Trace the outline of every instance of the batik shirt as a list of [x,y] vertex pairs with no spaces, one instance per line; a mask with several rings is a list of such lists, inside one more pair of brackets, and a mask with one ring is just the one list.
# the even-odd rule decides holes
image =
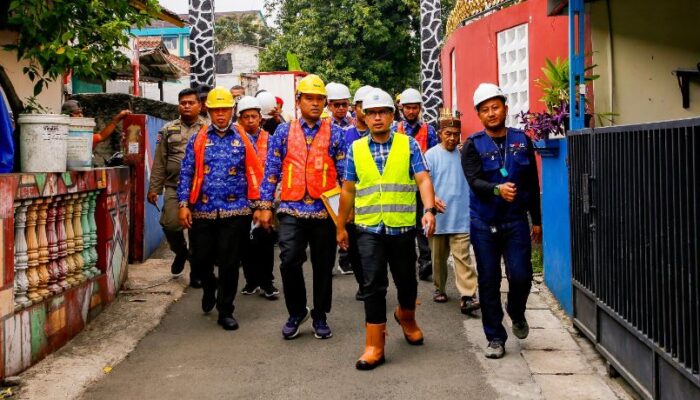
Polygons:
[[[247,195],[247,183],[245,171],[245,146],[238,133],[231,124],[223,137],[219,136],[211,125],[208,130],[204,154],[204,178],[197,203],[189,205],[192,211],[193,218],[200,218],[213,219],[241,215],[251,215],[251,210]],[[189,204],[189,198],[195,171],[194,141],[198,135],[194,134],[186,145],[185,155],[182,161],[180,178],[177,190],[178,200],[181,207]]]
[[[274,134],[269,140],[264,177],[261,187],[261,200],[258,206],[262,209],[272,209],[277,186],[280,181],[282,164],[286,156],[289,131],[289,123],[284,123],[279,125]],[[301,218],[327,218],[328,214],[323,203],[320,199],[312,199],[307,192],[301,201],[281,201],[276,212],[287,214]],[[343,129],[331,123],[331,134],[328,152],[330,157],[334,160],[339,185],[344,175],[345,165],[345,135]],[[308,150],[321,125],[321,120],[310,126],[305,120],[300,119],[302,129],[305,136]]]

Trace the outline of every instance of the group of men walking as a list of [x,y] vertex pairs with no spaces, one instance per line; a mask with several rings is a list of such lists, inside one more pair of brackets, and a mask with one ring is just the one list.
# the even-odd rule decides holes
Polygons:
[[[449,115],[439,120],[439,132],[420,119],[422,100],[419,91],[409,88],[400,95],[403,120],[394,122],[396,107],[393,97],[381,89],[363,85],[352,97],[347,87],[333,82],[326,85],[317,75],[309,75],[297,82],[295,102],[301,118],[278,123],[274,132],[266,132],[261,103],[255,97],[233,96],[226,88],[212,88],[205,101],[209,122],[199,115],[201,106],[197,92],[188,88],[179,94],[180,119],[165,125],[159,136],[148,197],[153,204],[162,193],[165,207],[160,221],[175,257],[171,272],[180,275],[188,258],[191,266],[190,285],[203,287],[202,311],[218,310],[218,322],[226,331],[239,328],[233,314],[240,265],[245,269],[244,295],[258,291],[273,300],[279,293],[273,285],[274,245],[277,240],[280,251],[280,272],[288,318],[281,331],[285,340],[298,337],[302,324],[311,317],[314,336],[320,340],[333,337],[328,318],[332,303],[332,276],[338,246],[340,272],[354,273],[358,286],[356,298],[364,302],[367,344],[355,367],[367,371],[383,363],[387,322],[386,298],[389,270],[396,286],[399,306],[392,312],[408,344],[421,345],[425,338],[416,321],[417,275],[424,279],[433,276],[435,302],[446,302],[447,260],[451,253],[462,313],[471,314],[481,307],[485,334],[489,341],[486,357],[502,358],[506,339],[500,295],[501,261],[503,257],[510,286],[506,309],[513,322],[513,333],[520,338],[527,337],[528,327],[524,312],[532,276],[529,213],[534,241],[541,237],[537,170],[530,140],[522,131],[505,127],[506,98],[497,86],[483,83],[474,94],[474,107],[485,129],[470,136],[462,147],[460,119]],[[307,293],[302,266],[307,259],[308,246],[312,271],[312,307],[307,306]],[[339,209],[327,208],[321,197],[340,188]],[[182,229],[189,230],[189,250]],[[327,105],[330,117],[321,118]],[[475,258],[469,253],[472,242]]]

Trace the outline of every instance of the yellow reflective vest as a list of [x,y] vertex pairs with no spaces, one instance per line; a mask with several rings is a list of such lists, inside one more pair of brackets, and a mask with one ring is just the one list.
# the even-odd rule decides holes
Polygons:
[[355,207],[355,223],[364,226],[375,226],[383,222],[386,227],[403,227],[415,225],[416,213],[416,187],[414,179],[409,175],[410,155],[409,137],[405,135],[393,135],[393,142],[381,176],[369,148],[369,136],[354,141],[352,145],[353,156],[358,180],[356,184]]

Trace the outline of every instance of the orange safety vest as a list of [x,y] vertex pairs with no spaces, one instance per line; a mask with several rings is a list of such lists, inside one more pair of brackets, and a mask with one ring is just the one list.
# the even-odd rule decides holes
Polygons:
[[[264,160],[267,150],[267,145],[268,133],[262,129],[257,140],[258,149],[257,154],[245,132],[240,126],[236,125],[246,148],[245,159],[246,172],[246,177],[248,181],[248,199],[260,199],[259,189],[262,181]],[[189,204],[195,204],[199,197],[204,178],[204,167],[205,149],[208,136],[208,126],[203,126],[197,134],[193,146],[195,161],[195,168],[193,181],[189,199]]]
[[322,193],[336,187],[337,172],[334,161],[329,155],[328,150],[330,145],[331,125],[330,120],[322,120],[320,129],[316,134],[309,149],[299,120],[295,120],[290,123],[287,141],[287,151],[282,167],[282,177],[281,200],[286,201],[298,201],[302,199],[307,191],[312,199],[320,199]]
[[246,132],[240,125],[236,125],[246,148],[246,155],[245,160],[246,174],[248,182],[248,193],[247,195],[249,200],[260,200],[260,187],[263,180],[264,168],[267,152],[268,136],[268,132],[261,129],[256,142],[257,152],[248,137]]
[[[428,123],[422,123],[420,129],[419,127],[418,133],[413,137],[418,143],[423,153],[427,152],[428,140]],[[398,125],[397,132],[405,134],[404,121],[401,121]]]

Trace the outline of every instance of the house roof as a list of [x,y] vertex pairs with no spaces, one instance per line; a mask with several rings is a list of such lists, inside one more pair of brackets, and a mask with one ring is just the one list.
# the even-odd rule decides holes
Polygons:
[[[189,74],[189,62],[169,53],[167,48],[164,45],[161,37],[139,37],[135,39],[135,47],[137,47],[139,52],[139,69],[140,79],[145,81],[176,80],[185,75]],[[129,67],[127,70],[117,71],[116,75],[121,78],[125,77],[129,78],[133,75]]]
[[[166,8],[161,6],[160,11],[151,15],[153,17],[158,19],[169,23],[175,26],[182,27],[187,24],[187,19],[182,19],[179,15],[172,11]],[[142,10],[146,10],[146,5],[144,0],[129,0],[130,5],[137,9]]]

